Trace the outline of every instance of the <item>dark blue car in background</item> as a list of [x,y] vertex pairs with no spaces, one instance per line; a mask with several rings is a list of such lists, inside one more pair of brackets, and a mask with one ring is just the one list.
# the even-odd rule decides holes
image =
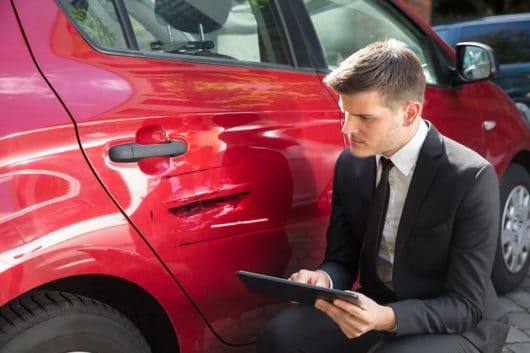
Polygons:
[[458,42],[477,41],[488,45],[495,50],[499,64],[499,72],[494,81],[515,101],[518,108],[530,124],[530,13],[492,16],[438,25],[432,27],[450,46],[455,47]]

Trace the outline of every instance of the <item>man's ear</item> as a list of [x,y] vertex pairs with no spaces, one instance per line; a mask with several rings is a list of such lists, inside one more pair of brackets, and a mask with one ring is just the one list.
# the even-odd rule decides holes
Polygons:
[[405,104],[404,109],[404,117],[403,122],[404,126],[410,126],[418,117],[419,119],[422,109],[422,105],[420,102],[416,101],[409,101]]

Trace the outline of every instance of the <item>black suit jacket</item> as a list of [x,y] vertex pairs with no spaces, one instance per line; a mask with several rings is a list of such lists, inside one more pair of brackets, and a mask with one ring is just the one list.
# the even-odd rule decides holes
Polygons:
[[380,302],[388,303],[394,310],[397,321],[397,335],[426,334],[462,334],[483,353],[500,352],[509,328],[506,317],[499,314],[497,299],[490,277],[499,231],[499,186],[494,168],[476,152],[441,135],[431,124],[428,134],[420,152],[401,217],[396,240],[393,273],[394,292],[389,292],[378,280],[363,274],[363,265],[375,261],[372,255],[365,254],[363,247],[367,214],[374,194],[376,173],[375,158],[355,158],[346,150],[339,156],[335,169],[332,202],[332,213],[327,235],[328,241],[325,260],[321,267],[331,276],[335,288],[350,289],[360,273],[361,290]]

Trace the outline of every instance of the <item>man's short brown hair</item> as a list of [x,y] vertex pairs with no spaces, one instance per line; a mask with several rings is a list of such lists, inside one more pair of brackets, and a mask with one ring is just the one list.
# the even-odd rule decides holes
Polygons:
[[385,41],[375,42],[356,52],[341,63],[339,67],[333,71],[324,79],[325,83],[339,94],[346,95],[369,91],[377,91],[382,97],[384,104],[390,107],[410,100],[414,100],[423,103],[426,80],[421,64],[417,56],[402,42],[394,39],[390,39]]

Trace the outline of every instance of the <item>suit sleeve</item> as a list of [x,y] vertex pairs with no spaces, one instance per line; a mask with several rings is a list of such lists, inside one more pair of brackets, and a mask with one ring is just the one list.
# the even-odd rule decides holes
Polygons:
[[360,245],[355,240],[349,225],[341,195],[345,194],[341,187],[340,176],[344,173],[343,164],[345,153],[342,153],[335,166],[332,195],[332,210],[329,224],[327,232],[327,247],[324,262],[319,267],[330,275],[335,289],[350,289],[356,279],[357,275],[359,259]]
[[390,304],[395,313],[397,321],[397,335],[424,334],[442,334],[459,333],[475,326],[482,319],[487,294],[491,292],[491,285],[490,275],[493,263],[499,231],[499,220],[500,208],[498,179],[492,166],[488,165],[479,170],[455,215],[446,283],[440,296],[429,299],[413,299],[400,301]]

